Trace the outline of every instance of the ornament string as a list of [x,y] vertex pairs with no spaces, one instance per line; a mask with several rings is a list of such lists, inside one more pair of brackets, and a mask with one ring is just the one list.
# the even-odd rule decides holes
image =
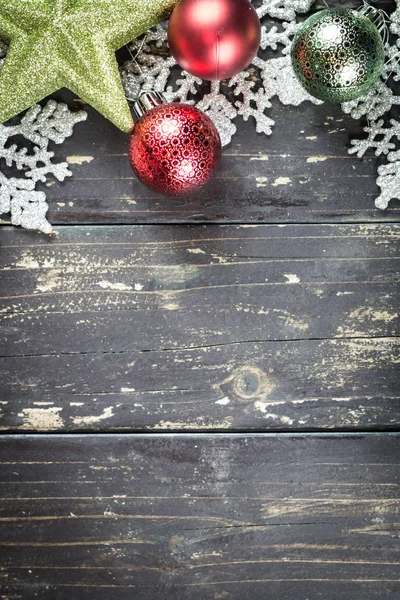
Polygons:
[[[389,40],[390,36],[389,29],[390,17],[383,9],[379,9],[371,5],[367,0],[363,0],[363,4],[357,11],[370,19],[372,23],[376,26],[384,44],[385,52],[387,52],[389,45]],[[369,106],[366,119],[368,127],[371,127],[372,123],[368,115],[373,106],[374,102],[373,98],[371,98],[370,106]],[[384,83],[386,83],[390,77],[393,71],[390,71]],[[388,61],[383,64],[385,70],[390,61]]]
[[[387,12],[382,9],[379,9],[369,4],[368,0],[363,0],[363,4],[357,11],[370,19],[374,23],[378,30],[378,31],[382,38],[386,55],[389,49],[390,31],[389,32],[390,17]],[[388,59],[384,64],[384,71],[388,74],[384,80],[385,85],[395,71],[396,71],[400,61],[400,51],[399,51]],[[368,126],[372,125],[370,119],[367,117]],[[373,104],[373,99],[371,99],[371,105],[367,112],[369,112]]]
[[[135,64],[139,72],[141,77],[145,80],[145,74],[137,58],[141,53],[145,45],[147,38],[147,32],[141,41],[140,45],[137,49],[134,55],[129,46],[130,45],[125,45],[132,60]],[[128,102],[133,103],[137,101],[141,94],[152,91],[151,86],[145,84],[140,87],[139,91],[134,98],[128,94],[125,88],[125,95]]]
[[388,23],[390,23],[390,17],[383,9],[379,9],[371,5],[365,0],[363,0],[363,5],[356,11],[367,17],[373,22],[382,38],[386,50],[389,42],[389,30]]

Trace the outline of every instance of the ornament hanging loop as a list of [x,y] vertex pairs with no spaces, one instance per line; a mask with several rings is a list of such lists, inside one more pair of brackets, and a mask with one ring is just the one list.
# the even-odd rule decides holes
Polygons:
[[[129,46],[130,45],[126,45],[126,48],[132,60],[139,72],[139,82],[145,80],[145,75],[146,75],[137,59],[140,55],[144,47],[147,40],[147,34],[145,34],[142,39],[140,45],[135,54],[134,55]],[[125,88],[125,94],[127,101],[131,104],[136,116],[137,115],[135,106],[144,94],[152,92],[151,86],[145,82],[144,84],[137,86],[139,87],[139,91],[133,95],[133,97],[128,94]],[[165,100],[163,97],[163,103]]]
[[388,14],[382,9],[377,8],[371,5],[367,0],[363,0],[363,3],[361,7],[355,11],[369,18],[376,27],[382,39],[385,49],[389,42],[389,29],[388,24],[390,21]]
[[[377,8],[371,5],[367,0],[363,0],[363,5],[356,11],[366,16],[374,23],[378,30],[378,31],[382,38],[386,53],[388,52],[390,35],[389,30],[390,18],[388,14],[382,9]],[[386,61],[385,66],[387,74],[385,81],[386,83],[396,68],[397,70],[400,60],[400,52],[397,52]]]

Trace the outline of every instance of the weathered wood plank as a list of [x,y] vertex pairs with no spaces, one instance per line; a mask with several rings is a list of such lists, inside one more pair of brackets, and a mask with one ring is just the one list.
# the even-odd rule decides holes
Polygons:
[[70,436],[0,437],[0,575],[3,598],[63,600],[70,597],[124,600],[130,598],[222,599],[241,600],[265,596],[285,600],[302,597],[331,600],[396,598],[400,591],[398,524],[400,505],[399,492],[398,435],[341,435],[315,436],[256,435]]
[[[220,168],[214,180],[207,186],[189,198],[183,199],[168,198],[150,191],[137,181],[130,167],[127,155],[128,136],[119,131],[88,106],[88,121],[78,125],[72,138],[56,149],[57,157],[71,163],[73,178],[61,184],[50,182],[45,188],[50,206],[49,219],[53,224],[121,223],[248,222],[282,223],[287,222],[329,222],[392,221],[400,218],[400,202],[396,200],[386,212],[375,209],[374,202],[380,191],[376,185],[377,167],[382,161],[371,152],[361,160],[347,153],[350,139],[363,137],[363,122],[354,120],[340,110],[340,106],[305,103],[298,107],[283,106],[274,99],[271,114],[276,123],[272,137],[256,134],[253,119],[245,123],[237,119],[238,132],[231,144],[225,148]],[[66,90],[55,95],[57,99],[71,103],[75,97]]]
[[58,238],[51,241],[35,234],[21,235],[12,229],[3,230],[0,258],[0,326],[2,385],[0,427],[4,430],[47,430],[240,429],[393,428],[398,426],[399,288],[398,225],[350,225],[159,227],[62,227]]
[[0,358],[0,367],[3,375],[0,426],[2,430],[25,430],[30,431],[71,430],[244,430],[306,430],[322,428],[368,429],[397,428],[400,421],[398,384],[399,338],[378,338],[372,339],[246,343],[180,350],[96,353]]

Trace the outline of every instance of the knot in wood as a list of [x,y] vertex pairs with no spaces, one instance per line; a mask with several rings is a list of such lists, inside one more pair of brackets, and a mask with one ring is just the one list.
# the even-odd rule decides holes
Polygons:
[[240,398],[246,399],[250,399],[254,397],[259,395],[260,391],[261,382],[261,378],[259,373],[257,369],[249,367],[242,370],[237,373],[232,382],[232,390],[234,394]]
[[259,368],[249,365],[243,365],[236,369],[225,379],[214,387],[226,396],[244,401],[248,401],[266,398],[275,387],[269,376]]

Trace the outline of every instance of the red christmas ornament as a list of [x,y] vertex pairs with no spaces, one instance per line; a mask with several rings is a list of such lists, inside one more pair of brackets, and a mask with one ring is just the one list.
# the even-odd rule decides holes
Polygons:
[[130,137],[129,150],[129,160],[133,170],[140,181],[150,188],[162,194],[176,196],[194,191],[208,181],[217,169],[221,156],[221,141],[217,130],[209,117],[195,107],[179,103],[166,103],[161,94],[151,92],[143,94],[135,104],[134,111],[139,119]]
[[261,35],[261,25],[256,11],[248,0],[181,0],[175,8],[169,20],[168,35],[169,46],[172,54],[180,66],[190,73],[200,78],[208,80],[219,80],[229,78],[239,73],[249,65],[257,53],[259,48]]

